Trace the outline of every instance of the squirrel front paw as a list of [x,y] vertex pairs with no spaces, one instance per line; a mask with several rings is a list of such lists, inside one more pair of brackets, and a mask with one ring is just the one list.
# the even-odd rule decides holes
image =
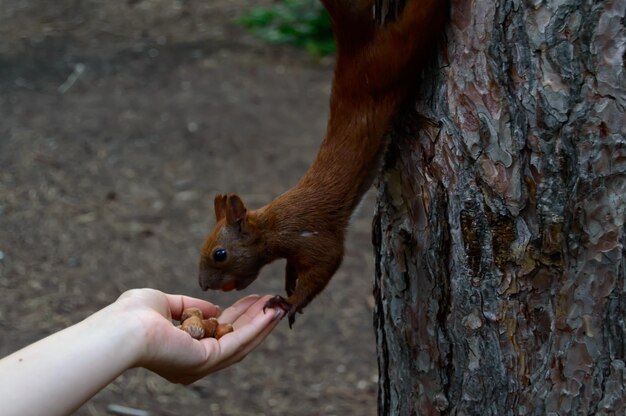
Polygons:
[[282,309],[286,312],[288,316],[288,320],[290,329],[292,328],[295,321],[295,316],[297,312],[301,313],[301,310],[297,306],[292,304],[288,302],[289,301],[278,294],[267,301],[264,307],[264,311],[268,308],[280,307]]

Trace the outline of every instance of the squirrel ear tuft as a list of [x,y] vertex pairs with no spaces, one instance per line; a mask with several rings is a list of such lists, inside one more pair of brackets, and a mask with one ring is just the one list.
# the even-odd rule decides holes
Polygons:
[[247,210],[245,206],[239,196],[235,194],[231,194],[227,196],[226,207],[226,219],[227,223],[231,225],[241,223],[245,218]]
[[216,219],[218,222],[223,218],[225,217],[226,213],[226,208],[227,196],[222,194],[218,194],[215,196],[214,203],[214,208]]

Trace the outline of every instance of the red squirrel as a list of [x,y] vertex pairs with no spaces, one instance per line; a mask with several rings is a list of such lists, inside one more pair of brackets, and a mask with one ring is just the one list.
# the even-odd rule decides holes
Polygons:
[[268,302],[266,307],[280,306],[287,312],[291,328],[297,314],[323,290],[340,265],[344,254],[344,236],[352,213],[378,172],[386,146],[386,134],[400,105],[404,102],[420,68],[436,48],[443,29],[447,7],[447,0],[409,0],[400,16],[393,22],[378,26],[374,19],[374,0],[321,0],[330,15],[337,48],[337,55],[330,101],[330,112],[326,135],[310,168],[295,186],[268,204],[256,210],[248,210],[238,195],[234,194],[215,196],[214,206],[217,223],[203,245],[199,268],[199,282],[202,289],[240,290],[246,288],[257,276],[261,267],[279,258],[286,258],[286,298],[277,295]]

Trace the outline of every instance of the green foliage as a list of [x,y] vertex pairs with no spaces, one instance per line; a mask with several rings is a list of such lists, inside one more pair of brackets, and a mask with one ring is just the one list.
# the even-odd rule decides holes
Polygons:
[[321,56],[333,53],[335,49],[335,44],[332,33],[329,15],[318,0],[282,0],[273,7],[256,7],[240,19],[240,23],[250,29],[253,33],[266,41],[273,43],[286,43],[305,48],[311,53],[317,56]]

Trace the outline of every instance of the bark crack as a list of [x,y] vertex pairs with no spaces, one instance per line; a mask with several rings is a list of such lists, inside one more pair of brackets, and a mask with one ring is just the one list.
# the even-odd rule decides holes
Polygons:
[[435,255],[438,260],[437,268],[434,272],[436,283],[435,289],[438,293],[432,295],[439,300],[439,307],[437,315],[438,329],[438,343],[440,351],[439,360],[439,365],[441,369],[440,378],[441,390],[446,402],[439,407],[442,415],[449,415],[453,411],[449,407],[452,382],[454,378],[454,358],[448,326],[448,320],[451,310],[451,297],[448,267],[451,256],[450,227],[448,223],[448,198],[443,183],[439,182],[437,187],[436,208],[431,214],[430,222],[438,225],[433,240],[437,245],[434,250]]

